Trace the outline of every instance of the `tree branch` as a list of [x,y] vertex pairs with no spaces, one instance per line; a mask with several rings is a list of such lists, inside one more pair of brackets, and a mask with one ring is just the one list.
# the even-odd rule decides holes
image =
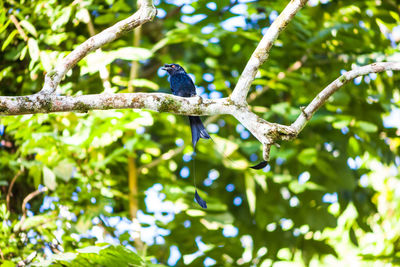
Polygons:
[[352,70],[345,73],[330,84],[322,90],[302,112],[296,120],[290,127],[298,134],[304,128],[307,123],[312,117],[315,112],[327,101],[329,97],[343,86],[348,82],[356,78],[356,77],[366,75],[370,73],[379,73],[385,71],[391,70],[396,71],[400,71],[400,62],[380,62],[356,68]]
[[13,195],[12,190],[15,183],[18,177],[23,173],[25,169],[22,167],[15,175],[11,181],[11,183],[10,183],[6,197],[6,202],[8,211],[12,211],[10,209],[10,200]]
[[115,40],[125,33],[153,19],[157,12],[151,0],[138,0],[139,9],[131,16],[126,19],[121,21],[90,38],[76,48],[69,54],[59,62],[53,70],[46,74],[44,86],[39,93],[46,95],[54,93],[61,80],[70,69],[71,69],[82,59],[89,53]]
[[24,40],[26,42],[27,42],[29,38],[28,37],[20,25],[20,24],[17,18],[12,14],[10,16],[10,20],[12,21],[16,28],[18,32]]
[[0,96],[0,115],[15,115],[60,112],[87,112],[91,110],[126,109],[147,109],[162,112],[169,112],[182,115],[203,115],[226,114],[231,114],[233,105],[228,98],[216,99],[203,99],[199,96],[186,98],[163,93],[130,93],[104,94],[98,94],[75,96],[63,96],[49,95],[45,98],[42,98],[37,95],[21,96]]
[[27,214],[26,206],[28,202],[38,195],[44,192],[48,191],[48,188],[44,186],[32,192],[25,197],[22,204],[22,216],[19,223],[14,227],[16,227],[15,232],[20,232],[18,231],[23,230],[23,225],[25,221]]
[[306,4],[307,0],[291,0],[287,6],[272,24],[268,29],[264,36],[253,53],[241,75],[232,93],[231,98],[233,102],[240,103],[245,105],[247,95],[250,89],[251,84],[254,80],[258,70],[268,57],[270,49],[271,49],[274,42],[278,37],[280,33],[284,30],[291,20],[300,9]]

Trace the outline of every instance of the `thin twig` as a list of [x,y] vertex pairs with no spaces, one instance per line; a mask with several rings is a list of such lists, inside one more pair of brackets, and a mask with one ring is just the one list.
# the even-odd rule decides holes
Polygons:
[[36,190],[27,195],[24,199],[22,205],[22,214],[23,214],[20,221],[20,229],[22,229],[22,227],[26,218],[27,214],[26,206],[29,201],[38,195],[44,192],[48,191],[48,188],[44,186],[39,189]]
[[13,187],[17,179],[24,171],[25,170],[23,166],[22,169],[17,172],[11,181],[10,186],[9,186],[6,198],[7,209],[10,211],[10,200],[13,195],[12,192]]
[[38,189],[36,190],[27,195],[24,199],[22,205],[22,211],[23,215],[26,215],[26,204],[32,199],[38,195],[44,192],[48,191],[48,188],[45,186]]
[[28,37],[20,25],[20,24],[17,18],[12,14],[10,16],[10,20],[12,21],[16,28],[19,34],[21,35],[25,42],[27,42],[29,38]]

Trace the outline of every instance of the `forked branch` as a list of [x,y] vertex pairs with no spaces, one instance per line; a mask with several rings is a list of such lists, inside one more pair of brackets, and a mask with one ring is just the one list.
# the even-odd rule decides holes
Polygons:
[[400,71],[400,62],[380,62],[356,68],[352,70],[345,73],[341,76],[331,83],[319,93],[303,111],[296,120],[291,126],[297,134],[304,128],[307,122],[311,119],[313,115],[328,99],[333,94],[348,82],[360,76],[366,75],[370,73],[379,73],[385,71]]

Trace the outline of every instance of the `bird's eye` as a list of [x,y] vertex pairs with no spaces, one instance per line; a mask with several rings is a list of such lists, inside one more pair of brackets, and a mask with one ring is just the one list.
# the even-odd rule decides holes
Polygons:
[[174,68],[177,66],[175,65],[170,66],[173,68]]

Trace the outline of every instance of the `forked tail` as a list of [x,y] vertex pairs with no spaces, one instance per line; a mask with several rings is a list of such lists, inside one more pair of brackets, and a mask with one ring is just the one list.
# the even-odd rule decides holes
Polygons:
[[200,118],[201,117],[193,116],[189,116],[189,120],[191,129],[192,137],[192,142],[194,149],[197,143],[200,138],[206,139],[210,139],[210,137],[205,128]]

